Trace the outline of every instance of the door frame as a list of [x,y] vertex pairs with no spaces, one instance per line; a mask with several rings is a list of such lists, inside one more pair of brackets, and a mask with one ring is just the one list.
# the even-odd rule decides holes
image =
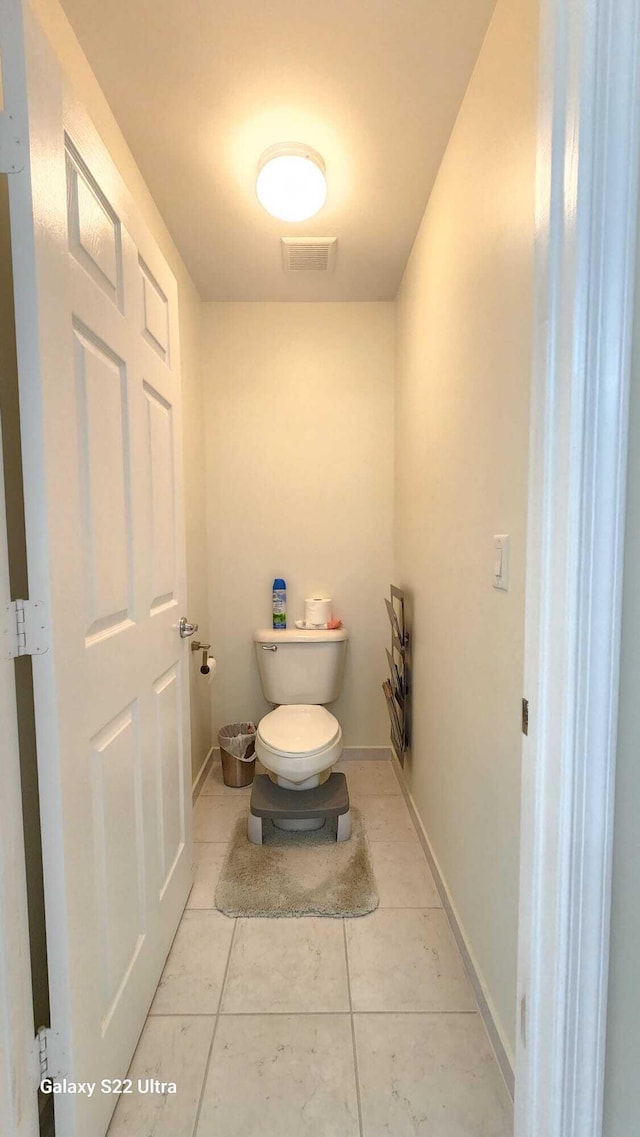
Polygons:
[[[9,637],[13,637],[15,613],[7,607],[12,599],[9,575],[9,556],[2,437],[2,426],[0,422],[0,718],[3,734],[0,764],[0,1130],[9,1137],[37,1137],[39,1130],[37,1085],[39,1080],[40,1064],[34,1022],[20,760],[14,659],[9,658]],[[20,167],[19,146],[19,125],[6,104],[0,110],[0,172],[9,175]],[[17,4],[0,0],[0,39],[10,43],[19,19]],[[11,101],[6,58],[4,64],[4,96]]]
[[6,624],[12,613],[6,610],[10,597],[2,444],[2,433],[0,428],[0,614],[2,621],[0,672],[0,720],[3,725],[2,758],[0,762],[0,1130],[8,1137],[36,1137],[39,1131],[37,1086],[39,1067],[34,1028],[20,766],[14,664],[8,656]]
[[598,1137],[602,1132],[610,923],[614,792],[620,649],[628,415],[640,153],[640,0],[542,0],[536,203],[536,281],[526,601],[525,695],[529,701],[529,734],[523,742],[522,824],[516,1063],[516,1137]]

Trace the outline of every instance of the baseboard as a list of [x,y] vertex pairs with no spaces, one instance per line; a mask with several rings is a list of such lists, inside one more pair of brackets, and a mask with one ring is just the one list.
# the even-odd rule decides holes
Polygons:
[[392,753],[390,747],[344,747],[342,753],[341,760],[380,760],[389,761],[392,757]]
[[480,1011],[490,1042],[510,1096],[513,1101],[515,1084],[514,1065],[508,1044],[502,1035],[492,1001],[488,995],[486,987],[467,941],[463,926],[452,901],[447,886],[411,793],[406,783],[403,771],[394,752],[393,759],[393,766],[416,829],[417,835],[431,869],[439,895],[450,922],[451,928],[477,999]]
[[205,780],[208,774],[216,753],[216,749],[212,746],[209,750],[204,760],[198,773],[193,780],[192,789],[192,802],[195,802],[200,793]]

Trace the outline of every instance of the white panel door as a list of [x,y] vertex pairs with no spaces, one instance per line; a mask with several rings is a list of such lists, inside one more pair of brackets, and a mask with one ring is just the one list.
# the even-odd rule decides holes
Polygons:
[[49,623],[49,651],[33,659],[52,1011],[51,1073],[99,1085],[93,1097],[64,1095],[56,1097],[57,1137],[103,1137],[116,1099],[100,1092],[100,1080],[125,1075],[191,883],[191,858],[187,642],[179,638],[178,623],[185,611],[185,567],[181,485],[179,345],[176,284],[98,136],[62,76],[52,51],[27,10],[24,47],[25,79],[20,78],[18,45],[15,41],[4,82],[16,108],[25,90],[29,125],[19,123],[25,150],[24,170],[12,176],[11,206],[30,587],[31,597],[45,602]]

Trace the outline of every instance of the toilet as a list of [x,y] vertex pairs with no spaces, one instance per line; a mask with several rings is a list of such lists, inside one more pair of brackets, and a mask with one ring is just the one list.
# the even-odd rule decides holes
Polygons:
[[257,728],[255,748],[256,755],[275,782],[288,789],[301,790],[311,789],[325,782],[342,753],[342,731],[338,721],[325,706],[337,698],[341,689],[348,636],[345,628],[334,630],[258,630],[253,637],[264,697],[276,707],[261,719]]

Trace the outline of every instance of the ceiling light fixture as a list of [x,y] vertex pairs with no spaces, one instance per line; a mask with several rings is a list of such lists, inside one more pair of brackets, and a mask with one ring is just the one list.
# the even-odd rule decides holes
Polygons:
[[327,192],[324,161],[319,153],[310,147],[297,143],[282,143],[271,147],[264,152],[259,160],[256,190],[258,199],[267,212],[282,221],[295,222],[306,220],[318,212],[325,203]]

